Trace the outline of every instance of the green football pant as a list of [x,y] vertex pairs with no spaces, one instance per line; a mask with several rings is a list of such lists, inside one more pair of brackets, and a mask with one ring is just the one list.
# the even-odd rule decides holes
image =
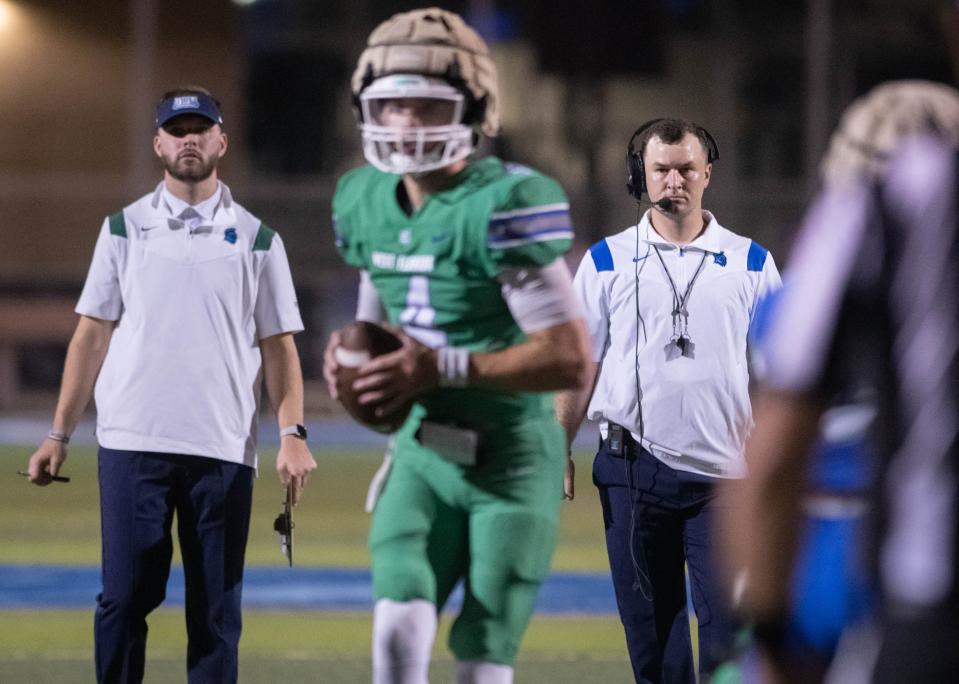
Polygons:
[[482,435],[479,465],[469,468],[450,463],[414,439],[415,424],[407,427],[396,437],[393,466],[375,509],[370,536],[374,598],[402,601],[425,598],[441,609],[460,577],[464,579],[464,602],[450,632],[449,645],[458,660],[481,660],[511,665],[535,606],[538,587],[547,573],[556,541],[565,463],[565,438],[559,424],[551,417],[503,427],[495,433]]

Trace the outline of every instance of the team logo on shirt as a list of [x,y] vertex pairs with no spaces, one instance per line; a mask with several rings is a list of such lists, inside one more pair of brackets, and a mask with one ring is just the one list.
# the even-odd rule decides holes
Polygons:
[[237,241],[237,230],[233,227],[229,227],[224,232],[224,240],[231,244],[235,244]]
[[714,254],[714,262],[722,267],[725,267],[727,263],[727,259],[725,253],[721,251],[720,253]]

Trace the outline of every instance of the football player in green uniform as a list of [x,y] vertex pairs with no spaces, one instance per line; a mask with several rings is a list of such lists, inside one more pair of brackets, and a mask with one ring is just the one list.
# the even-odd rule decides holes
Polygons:
[[[539,585],[548,571],[557,533],[565,460],[565,438],[553,410],[551,392],[581,385],[588,356],[585,329],[571,290],[571,278],[562,257],[573,237],[567,200],[557,182],[535,171],[494,158],[470,159],[480,132],[493,136],[498,128],[496,73],[485,42],[457,14],[433,8],[398,14],[377,27],[360,58],[352,84],[368,166],[348,172],[340,179],[333,202],[337,246],[345,261],[361,270],[357,319],[389,321],[398,332],[404,347],[362,365],[352,389],[384,415],[413,400],[411,415],[393,437],[392,450],[379,474],[370,539],[374,591],[373,664],[375,683],[426,683],[438,612],[459,580],[464,582],[464,604],[451,629],[449,644],[457,660],[457,682],[483,684],[511,683],[516,650],[533,611]],[[334,394],[338,338],[335,333],[327,347],[325,375]]]

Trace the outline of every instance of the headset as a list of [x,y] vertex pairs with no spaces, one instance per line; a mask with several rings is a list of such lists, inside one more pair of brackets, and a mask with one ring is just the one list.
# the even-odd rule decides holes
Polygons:
[[[641,151],[637,151],[634,145],[636,139],[653,126],[661,122],[674,120],[665,118],[656,118],[643,123],[632,135],[628,143],[625,162],[626,168],[626,185],[628,193],[638,201],[642,201],[642,197],[647,191],[643,157]],[[718,146],[711,134],[703,127],[693,123],[694,128],[699,139],[705,142],[707,157],[707,164],[711,164],[720,158]]]

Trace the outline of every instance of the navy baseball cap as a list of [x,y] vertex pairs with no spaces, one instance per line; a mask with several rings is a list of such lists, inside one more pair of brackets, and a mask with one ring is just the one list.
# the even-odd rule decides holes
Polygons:
[[157,107],[155,124],[157,129],[164,126],[168,121],[180,115],[191,114],[202,116],[222,126],[223,121],[221,112],[214,98],[208,95],[200,93],[191,93],[168,97],[161,101]]

